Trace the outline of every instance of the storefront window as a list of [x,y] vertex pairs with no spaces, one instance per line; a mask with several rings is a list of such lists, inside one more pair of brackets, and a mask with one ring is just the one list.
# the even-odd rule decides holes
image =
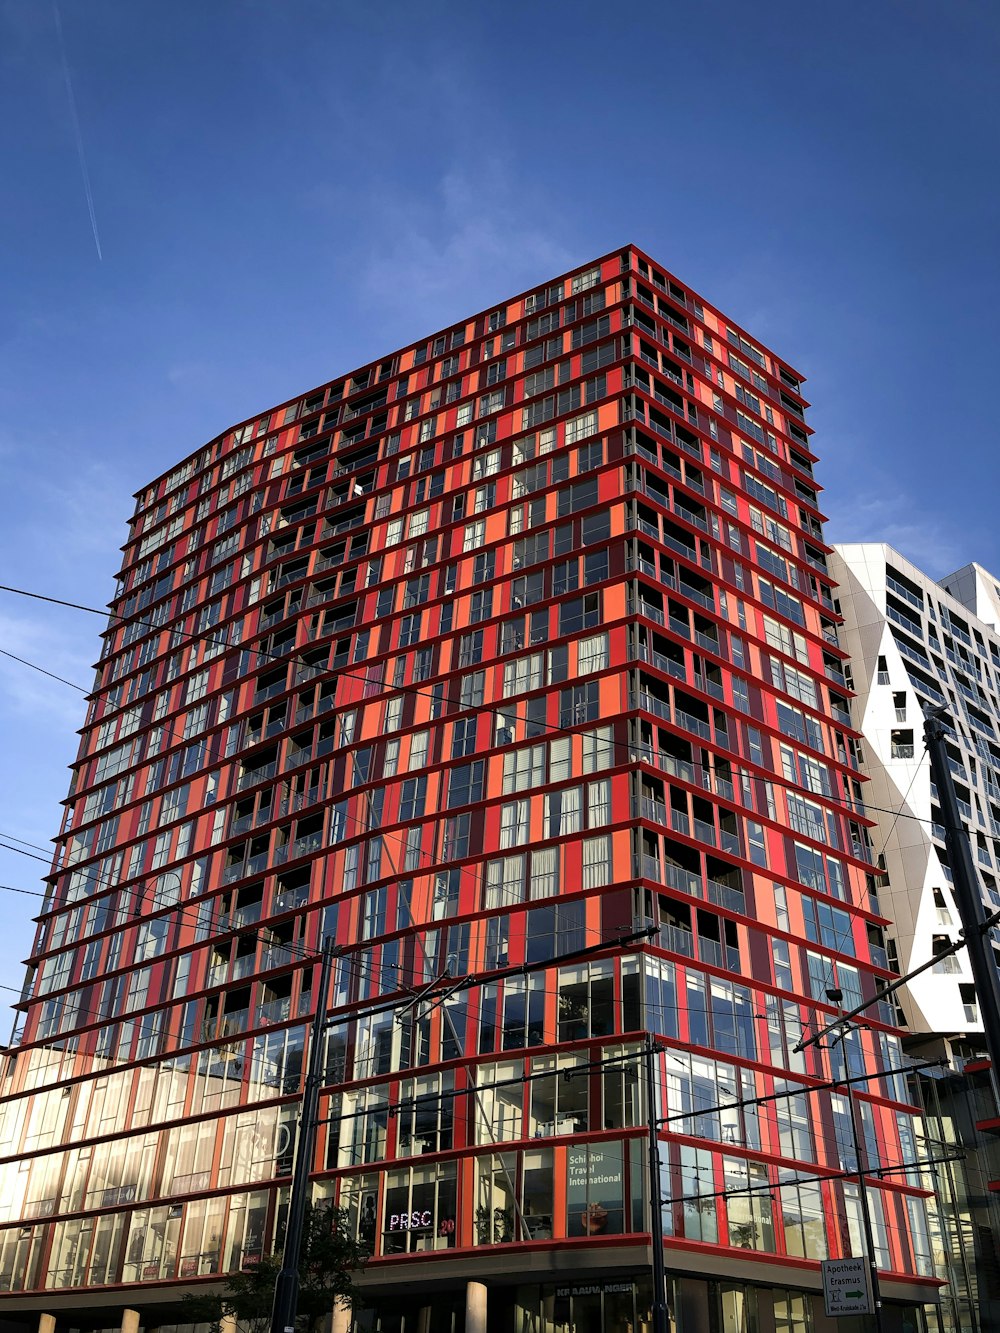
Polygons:
[[779,1289],[775,1289],[773,1297],[774,1307],[775,1333],[811,1333],[813,1325],[811,1315],[811,1300],[806,1294]]
[[752,1287],[725,1283],[712,1283],[712,1298],[710,1307],[712,1316],[711,1333],[758,1333],[756,1290]]
[[266,1226],[268,1195],[262,1191],[246,1195],[231,1196],[229,1203],[229,1216],[226,1230],[223,1271],[229,1272],[251,1267],[258,1262],[264,1253],[267,1240]]
[[828,1249],[820,1181],[800,1183],[801,1179],[795,1171],[779,1171],[779,1187],[777,1194],[780,1204],[786,1253],[804,1258],[821,1259],[828,1257]]
[[399,1152],[401,1156],[441,1151],[452,1147],[454,1106],[454,1074],[449,1072],[402,1081],[400,1085],[398,1118]]
[[221,1198],[211,1198],[186,1204],[177,1276],[183,1279],[217,1272],[219,1268],[222,1232],[225,1210],[225,1200]]
[[572,1236],[594,1236],[620,1234],[624,1231],[624,1196],[625,1180],[623,1146],[620,1142],[569,1147],[567,1151],[567,1235]]
[[606,1047],[605,1054],[607,1065],[602,1076],[603,1114],[603,1128],[608,1129],[629,1128],[645,1122],[645,1109],[640,1103],[639,1071],[641,1062],[639,1049],[624,1047],[620,1048]]
[[476,1245],[506,1244],[520,1238],[521,1229],[515,1206],[517,1162],[516,1154],[509,1153],[500,1155],[487,1155],[477,1159],[477,1187],[474,1223]]
[[464,1099],[468,1105],[468,1112],[474,1128],[474,1141],[482,1145],[521,1138],[522,1115],[524,1095],[523,1066],[520,1060],[493,1064],[478,1065],[470,1074],[470,1078],[474,1076],[478,1091]]
[[553,1233],[554,1196],[553,1191],[553,1153],[550,1148],[523,1153],[522,1162],[522,1210],[525,1227],[532,1239],[550,1239]]
[[740,1248],[774,1251],[775,1245],[771,1198],[766,1167],[732,1157],[724,1157],[724,1163],[729,1245]]
[[680,1234],[687,1238],[714,1243],[718,1243],[718,1225],[715,1174],[715,1156],[710,1150],[681,1146],[679,1152],[679,1172],[675,1196],[682,1201],[674,1207],[674,1218]]
[[[518,1333],[633,1333],[651,1328],[651,1289],[648,1277],[631,1280],[587,1283],[583,1281],[568,1285],[518,1288],[514,1329]],[[672,1284],[668,1282],[668,1306],[674,1308]],[[676,1327],[671,1321],[668,1325],[672,1332]]]
[[359,1175],[342,1180],[339,1206],[346,1211],[348,1234],[357,1237],[358,1241],[371,1253],[376,1252],[377,1231],[378,1177],[374,1175]]
[[[173,1276],[181,1224],[182,1206],[175,1205],[137,1211],[132,1217],[123,1270],[123,1282],[154,1281]],[[65,1281],[68,1286],[77,1285],[80,1280],[79,1276],[67,1275]]]
[[431,1166],[391,1171],[386,1174],[385,1201],[381,1229],[383,1254],[404,1253],[449,1248],[456,1244],[456,1164],[452,1162]]
[[558,1040],[565,1041],[583,1039],[593,1036],[609,1035],[614,1032],[614,970],[612,962],[607,962],[560,970],[559,977],[558,1016],[559,1021]]
[[578,1066],[587,1064],[585,1058],[572,1056],[540,1057],[531,1060],[530,1107],[527,1128],[528,1135],[534,1137],[585,1132],[590,1126],[588,1111],[588,1090],[591,1079],[584,1073],[573,1075],[571,1071]]
[[477,1188],[474,1220],[474,1240],[477,1245],[505,1244],[524,1239],[551,1239],[553,1232],[553,1155],[550,1148],[531,1152],[484,1156],[477,1159]]

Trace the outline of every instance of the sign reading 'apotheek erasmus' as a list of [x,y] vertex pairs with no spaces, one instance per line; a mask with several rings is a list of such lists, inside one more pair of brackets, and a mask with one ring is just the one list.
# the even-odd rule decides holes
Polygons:
[[864,1257],[821,1261],[825,1307],[827,1317],[874,1314],[871,1288],[869,1263]]

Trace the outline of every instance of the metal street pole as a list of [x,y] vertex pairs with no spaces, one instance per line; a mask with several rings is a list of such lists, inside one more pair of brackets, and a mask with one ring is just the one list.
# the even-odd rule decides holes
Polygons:
[[323,1078],[323,1050],[330,983],[334,962],[340,951],[332,937],[326,937],[323,943],[316,1000],[300,1114],[298,1122],[286,1228],[281,1269],[276,1280],[271,1319],[271,1333],[294,1333],[297,1312],[302,1235],[310,1191],[309,1177],[315,1150],[319,1096]]
[[669,1333],[668,1309],[666,1299],[666,1276],[664,1258],[660,1171],[659,1132],[656,1092],[656,1063],[657,1049],[649,1033],[645,1053],[645,1065],[648,1135],[648,1162],[652,1256],[652,1280],[653,1284],[652,1327],[653,1333]]
[[987,916],[978,875],[973,862],[969,837],[962,823],[948,758],[943,710],[938,708],[924,722],[924,734],[944,825],[946,844],[953,875],[954,897],[961,921],[978,998],[985,1042],[990,1058],[995,1093],[1000,1082],[1000,976],[988,936]]
[[848,1102],[853,1146],[855,1155],[865,1243],[870,1273],[870,1287],[874,1310],[874,1322],[877,1333],[883,1333],[884,1327],[878,1272],[877,1256],[869,1203],[867,1181],[867,1155],[847,1059],[846,1036],[848,1027],[841,1004],[843,997],[842,991],[834,988],[827,990],[827,998],[840,1009],[842,1024],[839,1035],[844,1074],[844,1084]]

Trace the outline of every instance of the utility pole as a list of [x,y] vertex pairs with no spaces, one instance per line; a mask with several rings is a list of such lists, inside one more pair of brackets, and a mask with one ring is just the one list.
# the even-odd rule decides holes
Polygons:
[[648,1163],[652,1257],[652,1333],[669,1333],[668,1310],[666,1299],[666,1284],[660,1174],[659,1125],[656,1094],[658,1049],[650,1032],[644,1052],[648,1132]]
[[945,711],[938,707],[927,717],[924,724],[924,735],[945,829],[945,839],[953,875],[954,897],[961,921],[978,998],[984,1037],[991,1062],[994,1093],[1000,1083],[1000,977],[988,935],[989,927],[979,879],[972,858],[969,837],[963,825],[948,759],[946,740]]
[[[849,1024],[842,1008],[843,992],[835,987],[826,991],[828,1001],[838,1007],[841,1017],[839,1036],[833,1040],[839,1040],[844,1072],[844,1084],[848,1103],[853,1146],[855,1155],[864,1235],[870,1276],[869,1283],[873,1306],[876,1333],[883,1333],[884,1327],[882,1305],[878,1274],[878,1264],[868,1196],[867,1175],[867,1153],[861,1128],[847,1056],[846,1039]],[[830,1041],[831,1065],[833,1041]]]
[[[318,991],[297,1133],[281,1270],[276,1281],[269,1333],[295,1333],[302,1235],[309,1192],[309,1177],[317,1140],[319,1095],[323,1080],[323,1047],[333,962],[345,949],[328,936],[323,941]],[[528,974],[565,962],[587,958],[653,935],[656,928],[647,928],[628,934],[620,940],[587,946],[532,963],[512,966],[489,973],[489,980]],[[399,1008],[399,1000],[391,1000],[366,1008],[368,1014],[393,1011]],[[449,988],[449,994],[484,983],[472,974],[462,982]],[[662,1266],[662,1226],[659,1254]],[[668,1333],[665,1323],[656,1333]]]
[[323,941],[314,1016],[311,1032],[307,1068],[297,1129],[293,1169],[281,1269],[276,1280],[271,1319],[271,1333],[294,1333],[297,1313],[302,1236],[309,1193],[309,1177],[315,1151],[319,1097],[323,1079],[323,1057],[330,982],[335,959],[341,951],[329,935]]

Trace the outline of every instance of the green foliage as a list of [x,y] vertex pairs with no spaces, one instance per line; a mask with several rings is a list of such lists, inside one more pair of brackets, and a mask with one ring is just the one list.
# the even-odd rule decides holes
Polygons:
[[[354,1282],[354,1274],[364,1266],[368,1252],[348,1235],[345,1212],[330,1205],[314,1205],[308,1209],[304,1229],[299,1277],[298,1322],[300,1329],[313,1333],[338,1304],[360,1304],[360,1294]],[[262,1257],[253,1267],[227,1276],[223,1293],[215,1294],[188,1293],[184,1298],[185,1322],[209,1324],[214,1333],[218,1333],[223,1317],[233,1315],[240,1333],[267,1333],[270,1323],[275,1282],[283,1263],[279,1252]]]

